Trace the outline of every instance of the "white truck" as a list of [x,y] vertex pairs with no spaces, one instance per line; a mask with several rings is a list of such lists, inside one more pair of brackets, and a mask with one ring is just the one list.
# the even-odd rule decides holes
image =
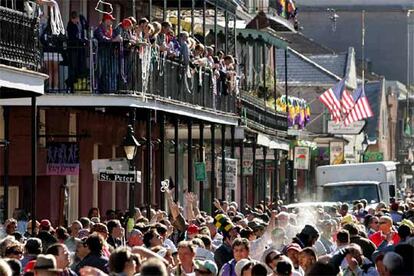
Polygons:
[[366,199],[370,205],[382,202],[389,203],[391,197],[395,197],[396,181],[396,162],[385,161],[383,162],[362,163],[322,166],[318,167],[316,173],[317,195],[317,200],[322,201],[344,202],[351,203],[355,200]]

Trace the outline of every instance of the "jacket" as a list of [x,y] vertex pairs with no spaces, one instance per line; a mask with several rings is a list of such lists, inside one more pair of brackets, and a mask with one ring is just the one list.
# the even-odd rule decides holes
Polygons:
[[218,247],[214,253],[214,258],[220,272],[221,267],[226,263],[232,259],[233,259],[233,252],[231,246],[230,246],[225,243],[224,243],[219,247]]
[[84,259],[80,261],[75,270],[76,273],[79,274],[79,270],[83,267],[85,266],[89,266],[97,268],[101,270],[106,273],[108,273],[108,259],[105,257],[104,257],[101,255],[90,253],[91,254],[87,255]]

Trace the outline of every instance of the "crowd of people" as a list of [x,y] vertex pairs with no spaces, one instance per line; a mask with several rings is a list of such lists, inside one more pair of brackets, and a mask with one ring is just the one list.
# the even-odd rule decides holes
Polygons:
[[167,191],[168,212],[151,209],[150,215],[136,207],[133,217],[109,209],[102,217],[98,208],[92,208],[87,216],[74,221],[67,227],[61,226],[53,227],[49,219],[43,219],[39,222],[8,219],[4,225],[4,236],[0,243],[0,275],[189,275],[218,275],[231,276],[264,275],[414,275],[414,196],[387,204],[382,202],[370,209],[365,200],[355,201],[352,207],[344,202],[334,206],[288,210],[281,201],[249,207],[240,208],[236,202],[214,200],[215,210],[210,214],[199,210],[197,196],[188,192],[185,197],[186,204],[183,208],[172,199],[172,191]]
[[[137,21],[134,17],[128,17],[121,20],[119,24],[113,24],[116,20],[112,14],[104,14],[100,23],[94,30],[92,39],[89,36],[89,24],[85,18],[74,10],[70,15],[70,19],[67,25],[67,49],[62,51],[68,65],[68,76],[66,83],[71,93],[76,89],[76,83],[83,79],[88,72],[86,61],[87,54],[86,49],[89,45],[88,40],[94,39],[97,43],[97,62],[99,69],[97,73],[98,90],[103,93],[116,90],[119,86],[118,80],[127,83],[132,81],[132,76],[128,78],[131,73],[141,74],[133,78],[146,77],[145,67],[140,71],[135,70],[134,66],[147,66],[151,74],[157,69],[162,72],[166,60],[175,61],[181,65],[179,75],[187,92],[192,93],[191,85],[188,80],[198,76],[201,80],[201,72],[206,71],[211,72],[212,80],[212,93],[216,95],[238,94],[237,87],[238,80],[236,70],[236,61],[233,56],[226,54],[213,46],[206,46],[197,39],[204,39],[199,36],[191,35],[185,31],[177,31],[177,26],[173,26],[169,21],[159,22],[150,22],[147,18],[142,18]],[[48,46],[47,40],[48,28],[43,31],[43,45]],[[147,65],[141,61],[146,60],[147,53],[149,58],[151,65]],[[133,64],[134,54],[138,56],[139,62]],[[50,50],[45,46],[46,51]]]

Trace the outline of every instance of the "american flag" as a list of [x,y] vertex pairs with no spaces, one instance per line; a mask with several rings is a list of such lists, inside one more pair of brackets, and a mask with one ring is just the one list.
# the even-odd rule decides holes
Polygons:
[[356,121],[357,121],[374,116],[374,115],[364,91],[364,86],[362,85],[355,91],[353,97],[356,104],[355,104],[353,108],[349,113],[345,120],[345,126],[346,126]]
[[328,109],[332,116],[334,121],[338,122],[342,120],[342,114],[347,115],[351,111],[355,104],[352,96],[346,89],[345,84],[345,80],[343,79],[334,86],[334,87],[329,89],[322,94],[319,99]]

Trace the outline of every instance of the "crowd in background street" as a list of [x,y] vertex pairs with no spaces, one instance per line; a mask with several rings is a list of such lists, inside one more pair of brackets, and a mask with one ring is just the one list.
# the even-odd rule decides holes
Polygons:
[[214,200],[215,210],[211,215],[199,209],[198,196],[192,193],[185,193],[186,206],[182,207],[172,199],[173,191],[167,191],[168,212],[151,209],[151,215],[136,207],[134,216],[108,209],[103,217],[98,208],[92,208],[87,217],[82,217],[70,223],[68,227],[53,225],[47,218],[35,222],[29,221],[23,216],[7,220],[4,225],[4,236],[0,243],[0,275],[198,275],[345,275],[414,275],[414,196],[408,195],[404,200],[393,200],[389,203],[382,202],[371,208],[364,199],[356,201],[352,205],[341,203],[325,208],[321,206],[289,209],[281,201],[262,203],[253,208],[247,205],[242,208],[235,202]]

